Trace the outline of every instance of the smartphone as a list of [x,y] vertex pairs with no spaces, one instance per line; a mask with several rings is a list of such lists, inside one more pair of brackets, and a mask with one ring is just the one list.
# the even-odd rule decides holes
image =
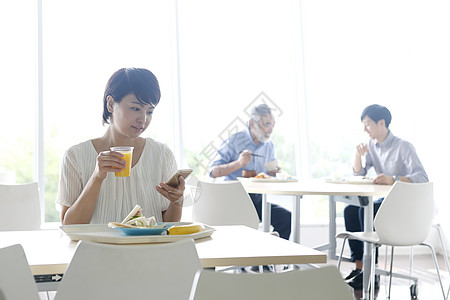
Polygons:
[[168,185],[175,188],[179,185],[179,181],[178,180],[179,176],[181,176],[185,179],[194,171],[191,169],[181,169],[177,171],[166,183]]

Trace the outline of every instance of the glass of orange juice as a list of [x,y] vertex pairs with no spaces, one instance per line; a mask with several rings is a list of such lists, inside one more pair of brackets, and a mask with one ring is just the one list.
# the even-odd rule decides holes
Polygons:
[[126,166],[123,170],[116,172],[115,171],[115,176],[118,177],[126,177],[130,176],[131,167],[132,161],[132,155],[134,147],[125,146],[122,146],[118,147],[110,147],[111,151],[119,152],[125,155],[121,158],[127,162]]

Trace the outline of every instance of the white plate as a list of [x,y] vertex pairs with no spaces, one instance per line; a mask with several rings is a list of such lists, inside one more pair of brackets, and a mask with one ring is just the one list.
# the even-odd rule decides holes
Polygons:
[[[145,228],[139,227],[135,228],[119,227],[111,227],[114,229],[126,235],[134,236],[151,235],[166,235],[167,233],[167,229],[171,227],[173,225],[165,223],[164,224],[164,226],[159,228]],[[162,225],[164,223],[159,223],[158,225]]]
[[326,182],[332,183],[349,184],[374,184],[372,179],[366,177],[360,176],[356,176],[352,177],[346,177],[339,180],[328,180],[327,178]]
[[276,182],[280,183],[285,182],[297,182],[298,180],[294,178],[289,178],[285,180],[283,179],[278,179],[274,177],[268,178],[256,178],[252,177],[248,178],[242,177],[237,177],[237,179],[241,181],[256,182]]
[[[143,235],[135,236],[125,235],[118,231],[110,227],[106,224],[80,224],[78,225],[66,225],[60,226],[60,230],[67,234],[72,241],[86,240],[103,243],[120,244],[154,243],[163,243],[172,242],[188,238],[197,239],[211,236],[215,229],[205,224],[205,230],[201,232],[184,235]],[[192,222],[168,222],[168,224],[181,225],[189,224]]]

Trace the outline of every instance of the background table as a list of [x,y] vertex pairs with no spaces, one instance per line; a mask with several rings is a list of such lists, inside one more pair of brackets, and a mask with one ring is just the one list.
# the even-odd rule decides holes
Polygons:
[[[263,231],[269,231],[270,227],[270,204],[267,200],[266,194],[288,195],[295,196],[295,200],[293,204],[292,221],[293,226],[292,235],[293,242],[300,243],[300,200],[305,195],[329,195],[329,244],[321,246],[317,249],[328,249],[329,258],[335,258],[336,242],[336,201],[346,201],[344,196],[364,196],[368,199],[367,203],[352,202],[353,205],[365,205],[364,214],[364,231],[368,232],[373,231],[373,196],[382,197],[388,194],[392,186],[388,185],[381,185],[362,183],[358,184],[354,183],[333,183],[318,179],[300,179],[295,182],[263,182],[262,180],[254,181],[250,179],[241,181],[244,187],[248,193],[256,193],[263,194],[262,213]],[[365,243],[364,248],[363,269],[363,293],[368,296],[368,286],[371,261],[372,245]]]

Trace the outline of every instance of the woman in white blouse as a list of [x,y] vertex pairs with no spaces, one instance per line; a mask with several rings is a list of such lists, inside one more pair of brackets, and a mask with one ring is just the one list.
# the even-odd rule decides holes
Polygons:
[[[160,99],[159,83],[153,73],[146,69],[124,68],[115,72],[108,81],[103,98],[103,124],[109,124],[103,136],[74,145],[65,152],[61,165],[57,203],[61,204],[61,222],[65,224],[106,223],[112,221],[121,221],[137,204],[141,206],[143,215],[147,217],[154,216],[157,221],[180,222],[185,184],[183,178],[179,178],[179,187],[173,188],[164,183],[176,172],[177,166],[173,153],[167,146],[151,139],[139,137],[150,125],[154,110]],[[119,152],[109,151],[113,146],[133,146],[133,150],[131,175],[127,177],[116,177],[114,172],[125,167],[126,163]]]

